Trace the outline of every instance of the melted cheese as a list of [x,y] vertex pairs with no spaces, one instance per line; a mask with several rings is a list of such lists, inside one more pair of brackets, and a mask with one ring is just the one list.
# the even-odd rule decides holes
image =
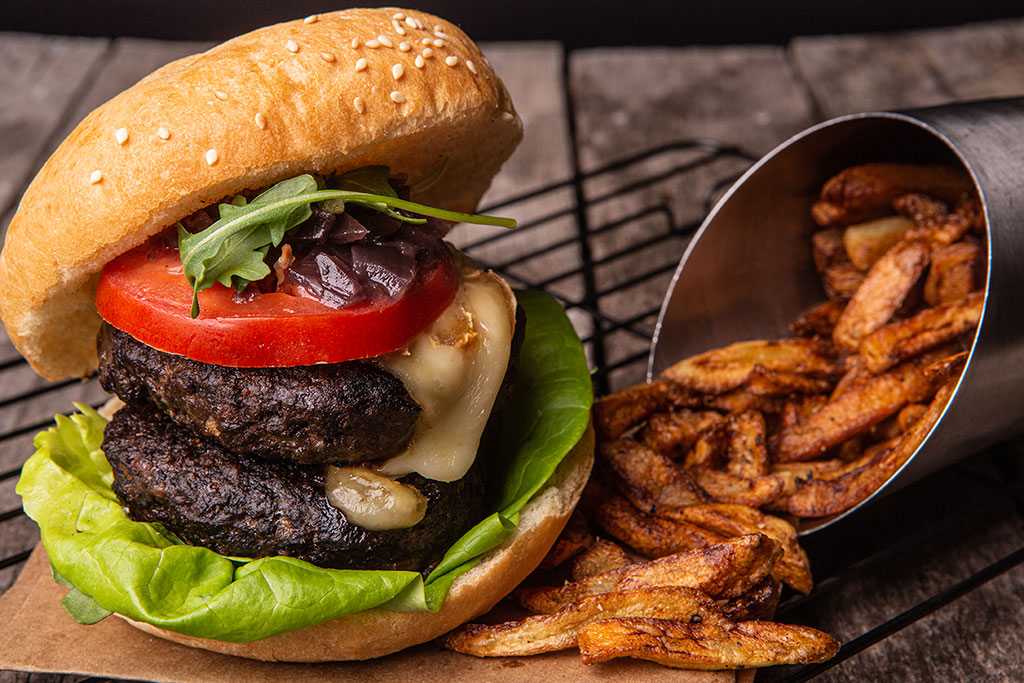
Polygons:
[[474,461],[480,440],[507,368],[514,325],[514,298],[504,281],[494,275],[474,270],[463,274],[463,284],[453,304],[423,333],[411,342],[407,350],[381,357],[382,364],[401,380],[422,409],[411,443],[405,451],[385,462],[379,470],[381,474],[395,477],[414,472],[430,479],[449,482],[463,477]]
[[427,499],[414,487],[397,482],[361,467],[342,467],[328,466],[325,484],[327,498],[331,505],[341,510],[351,523],[369,530],[377,530],[407,528],[413,526],[423,519],[427,506]]

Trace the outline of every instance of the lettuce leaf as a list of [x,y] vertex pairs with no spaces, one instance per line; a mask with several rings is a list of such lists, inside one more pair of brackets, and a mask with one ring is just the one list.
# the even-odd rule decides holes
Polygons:
[[256,640],[374,607],[402,610],[438,610],[455,578],[470,569],[485,552],[501,544],[514,530],[520,509],[544,484],[586,428],[593,393],[581,345],[561,307],[546,295],[534,292],[516,292],[528,320],[514,394],[500,418],[503,452],[497,455],[508,465],[501,483],[502,498],[494,511],[457,541],[426,579],[416,572],[324,569],[290,557],[228,558],[202,548],[185,545],[158,525],[130,521],[111,490],[112,474],[100,448],[105,420],[89,407],[79,406],[80,414],[56,417],[56,426],[35,436],[36,453],[26,462],[17,489],[27,514],[38,523],[58,581],[72,587],[64,603],[71,616],[93,624],[111,611],[186,635],[236,642]]

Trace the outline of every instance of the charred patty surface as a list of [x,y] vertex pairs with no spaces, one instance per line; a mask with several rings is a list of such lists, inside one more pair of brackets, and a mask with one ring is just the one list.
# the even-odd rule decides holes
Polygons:
[[146,401],[122,407],[105,429],[103,449],[114,471],[113,489],[135,520],[159,523],[190,544],[200,545],[225,555],[248,557],[283,555],[299,558],[323,567],[425,571],[435,564],[447,548],[484,515],[484,457],[479,457],[466,476],[456,482],[444,483],[409,475],[399,480],[417,488],[428,500],[427,516],[417,525],[407,529],[369,531],[349,523],[342,512],[328,504],[323,485],[325,467],[229,454],[213,441],[199,437],[166,417]]
[[154,349],[104,322],[98,338],[100,382],[103,388],[118,395],[126,403],[150,401],[194,433],[211,437],[230,451],[277,459],[284,458],[300,463],[362,463],[387,459],[406,449],[421,409],[399,379],[369,363],[360,361],[308,366],[273,368],[235,368],[208,364]]

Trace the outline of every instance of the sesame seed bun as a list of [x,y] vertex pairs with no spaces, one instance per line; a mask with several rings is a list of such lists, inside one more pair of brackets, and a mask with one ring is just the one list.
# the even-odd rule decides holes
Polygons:
[[394,612],[381,609],[373,609],[250,643],[233,643],[185,636],[143,623],[126,620],[141,630],[181,644],[237,656],[268,661],[311,662],[361,660],[382,656],[432,639],[488,611],[537,567],[567,522],[581,494],[593,464],[594,434],[589,425],[582,438],[565,458],[545,487],[521,510],[519,524],[513,535],[502,545],[489,553],[472,569],[456,579],[438,612]]
[[97,277],[105,263],[198,209],[243,190],[260,188],[306,172],[325,174],[379,163],[415,179],[449,160],[439,182],[415,199],[427,204],[462,211],[473,210],[495,174],[521,138],[521,125],[505,88],[475,44],[456,26],[423,12],[391,9],[350,9],[264,28],[161,68],[88,115],[63,142],[29,186],[12,221],[0,259],[0,313],[10,338],[38,373],[51,380],[89,375],[97,366],[95,338],[100,322],[93,302]]

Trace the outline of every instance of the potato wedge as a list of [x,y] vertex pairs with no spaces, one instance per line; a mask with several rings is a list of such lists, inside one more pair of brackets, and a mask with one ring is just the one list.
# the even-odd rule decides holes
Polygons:
[[[846,168],[825,182],[821,190],[820,199],[842,209],[848,224],[865,220],[889,213],[892,202],[899,196],[911,193],[922,193],[951,203],[973,190],[973,186],[968,176],[958,169],[942,165],[917,165],[893,163],[869,163]],[[858,219],[848,220],[857,216],[863,216]]]
[[711,597],[722,599],[737,597],[747,592],[769,575],[783,552],[780,543],[761,532],[730,539],[706,548],[673,554],[649,562],[629,564],[607,572],[555,587],[528,588],[517,592],[517,599],[524,608],[536,613],[554,613],[568,605],[598,594],[664,586],[681,586],[698,590]]
[[981,286],[984,280],[984,263],[985,255],[980,245],[969,242],[958,242],[932,251],[931,266],[925,281],[923,295],[926,302],[932,306],[959,301]]
[[797,492],[789,498],[788,511],[798,517],[819,517],[838,513],[855,506],[873,493],[896,473],[912,455],[942,414],[956,384],[956,377],[949,380],[941,387],[924,412],[912,426],[889,446],[870,453],[870,460],[862,465],[830,480],[810,480],[800,485]]
[[677,460],[687,453],[693,446],[701,432],[723,418],[715,411],[681,409],[676,411],[657,413],[651,416],[639,433],[638,440],[653,450],[673,460]]
[[667,666],[687,669],[710,670],[759,667],[786,664],[800,664],[824,661],[835,655],[839,648],[839,642],[819,630],[808,627],[759,621],[748,621],[735,624],[726,624],[633,617],[595,620],[579,630],[578,642],[583,662],[589,664],[606,661],[617,657],[628,657],[649,660]]
[[765,420],[761,413],[754,411],[745,411],[728,416],[725,422],[726,454],[727,459],[726,472],[746,478],[755,478],[768,474],[769,466]]
[[662,372],[662,378],[676,383],[692,391],[716,394],[722,394],[739,387],[748,381],[758,366],[765,369],[817,378],[826,378],[837,375],[840,371],[831,346],[819,340],[802,338],[791,338],[773,341],[760,340],[741,342],[684,359]]
[[977,291],[960,300],[925,309],[911,318],[887,325],[874,332],[861,342],[859,351],[867,368],[873,373],[880,373],[900,362],[947,343],[976,328],[984,307],[984,292]]
[[781,594],[781,582],[773,576],[768,576],[755,586],[742,595],[733,598],[717,601],[718,606],[724,616],[731,621],[736,622],[754,620],[770,620],[773,616]]
[[680,587],[661,587],[595,595],[568,605],[553,614],[543,614],[494,625],[468,624],[454,630],[440,639],[442,646],[456,651],[481,657],[530,655],[565,649],[577,644],[576,632],[579,628],[592,621],[614,617],[643,616],[716,624],[728,624],[720,614],[714,601],[699,591]]
[[773,575],[800,592],[809,593],[813,586],[808,557],[799,544],[796,530],[791,524],[780,518],[765,514],[749,506],[726,504],[706,504],[687,507],[680,511],[670,513],[673,519],[693,523],[726,536],[742,536],[758,533],[765,534],[781,544],[783,554],[775,564]]
[[730,503],[757,507],[778,497],[783,492],[784,482],[780,479],[770,475],[751,478],[739,476],[727,472],[701,467],[695,467],[688,470],[700,487],[718,503]]
[[647,557],[659,557],[682,551],[709,546],[724,541],[725,537],[695,525],[646,515],[637,510],[626,498],[606,491],[598,500],[586,499],[587,511],[594,523],[611,536]]
[[843,234],[843,242],[848,258],[859,270],[866,271],[911,229],[915,227],[914,221],[902,216],[888,216],[876,220],[848,226]]
[[631,429],[639,425],[652,414],[665,411],[675,406],[688,407],[700,406],[699,400],[679,386],[671,382],[656,381],[650,383],[637,385],[596,400],[593,407],[595,425],[599,438],[608,439],[618,438]]
[[847,305],[836,324],[832,337],[836,344],[854,352],[862,339],[887,323],[899,308],[920,277],[928,263],[930,247],[926,240],[905,238],[894,246],[872,265],[863,282]]
[[670,459],[631,439],[618,439],[604,442],[598,446],[597,453],[604,467],[625,497],[639,509],[653,513],[657,507],[680,507],[709,501],[709,497],[697,484],[685,470]]
[[622,547],[607,539],[598,539],[594,544],[573,559],[572,572],[573,581],[579,581],[590,577],[617,569],[631,563],[631,559]]
[[802,422],[783,430],[769,440],[769,449],[776,463],[815,459],[831,448],[851,437],[862,433],[910,403],[919,402],[933,392],[933,378],[924,370],[925,363],[921,359],[905,362],[881,375],[862,378]]
[[[791,324],[790,329],[794,336],[803,337],[818,337],[830,339],[835,326],[845,306],[844,302],[828,300],[804,312]],[[855,291],[855,286],[851,292]]]

